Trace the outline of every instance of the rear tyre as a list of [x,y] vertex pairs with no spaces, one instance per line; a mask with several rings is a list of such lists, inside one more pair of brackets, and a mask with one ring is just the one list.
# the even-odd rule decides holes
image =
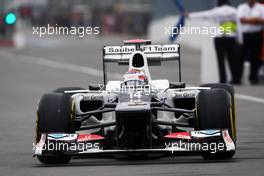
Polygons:
[[[72,106],[71,97],[65,94],[59,93],[51,93],[43,95],[39,103],[37,112],[36,141],[37,143],[40,139],[41,135],[41,133],[74,133],[73,119],[72,110],[71,112]],[[70,161],[71,157],[67,155],[65,155],[61,153],[57,153],[53,156],[38,156],[39,161],[46,164],[50,164],[67,163]]]
[[[198,95],[196,104],[197,112],[197,124],[196,129],[199,130],[222,129],[228,129],[229,132],[232,137],[234,132],[232,129],[231,102],[231,97],[229,93],[223,89],[212,89],[210,90],[205,90],[201,91]],[[203,151],[201,156],[205,159],[211,159],[209,160],[218,159],[231,159],[235,152],[233,151],[225,151],[223,152],[219,151],[215,153],[211,153],[210,151]]]

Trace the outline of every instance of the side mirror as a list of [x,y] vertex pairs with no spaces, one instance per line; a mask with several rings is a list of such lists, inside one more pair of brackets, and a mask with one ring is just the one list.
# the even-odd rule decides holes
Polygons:
[[96,91],[101,91],[105,90],[105,86],[102,84],[91,84],[88,86],[89,90]]
[[184,88],[186,87],[186,83],[184,82],[170,82],[169,85],[170,90],[171,89]]

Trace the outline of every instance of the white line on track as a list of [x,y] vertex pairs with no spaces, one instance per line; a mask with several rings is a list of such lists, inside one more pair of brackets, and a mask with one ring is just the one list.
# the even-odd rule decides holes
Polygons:
[[[87,74],[98,77],[102,77],[103,73],[102,71],[91,67],[76,65],[67,63],[63,63],[46,59],[45,58],[29,56],[25,55],[20,55],[22,54],[17,55],[13,53],[2,51],[1,50],[0,55],[5,56],[6,56],[6,58],[27,63],[35,64],[52,68],[64,70],[81,73],[86,74]],[[241,100],[252,101],[250,102],[260,103],[264,104],[264,99],[262,98],[252,96],[248,95],[240,94],[236,94],[236,98]],[[122,75],[118,73],[109,73],[108,75],[113,79],[121,79],[122,77]]]
[[[1,50],[0,54],[5,56],[9,59],[10,59],[22,62],[27,63],[35,64],[52,68],[58,69],[75,72],[80,73],[87,74],[92,76],[101,77],[103,76],[103,71],[91,67],[85,66],[77,65],[50,60],[44,58],[32,56],[24,55],[20,55],[22,54],[17,55],[13,53],[2,51]],[[114,73],[110,72],[107,74],[113,79],[121,79],[122,77],[122,75],[118,73]]]
[[234,96],[238,99],[245,100],[253,102],[260,103],[264,104],[264,99],[262,98],[260,98],[252,96],[241,94],[237,94]]

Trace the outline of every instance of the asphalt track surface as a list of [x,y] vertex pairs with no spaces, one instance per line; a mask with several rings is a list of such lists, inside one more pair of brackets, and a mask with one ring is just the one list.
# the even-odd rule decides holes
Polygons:
[[[121,44],[122,39],[118,38],[98,39],[89,38],[85,40],[60,38],[55,38],[51,40],[46,38],[35,40],[29,38],[30,44],[24,49],[19,51],[5,48],[0,49],[0,176],[11,175],[23,175],[27,176],[44,175],[62,176],[69,175],[79,176],[83,175],[87,176],[96,176],[109,175],[113,176],[140,175],[163,176],[168,175],[172,176],[177,175],[185,176],[190,175],[199,175],[203,176],[210,175],[258,175],[260,176],[264,174],[264,135],[263,131],[264,119],[264,90],[262,86],[252,86],[248,85],[235,88],[238,94],[236,103],[237,105],[237,117],[238,135],[237,152],[234,158],[228,161],[205,161],[199,156],[184,156],[145,160],[132,161],[118,160],[111,158],[95,158],[80,160],[72,160],[71,164],[63,165],[46,166],[39,163],[36,158],[32,158],[32,143],[34,142],[35,118],[37,102],[41,95],[51,91],[58,87],[67,86],[76,86],[87,87],[88,83],[98,83],[102,82],[101,70],[102,66],[101,59],[101,49],[103,45],[115,44]],[[199,62],[200,52],[192,50],[186,47],[182,47],[183,75],[183,80],[192,85],[199,85]],[[176,64],[164,64],[163,67],[154,67],[152,72],[154,77],[167,78],[171,80],[175,79],[177,75],[175,71]],[[121,71],[120,73],[127,69],[120,69],[114,66],[110,68],[112,72],[111,77],[116,78],[120,75],[115,73]]]

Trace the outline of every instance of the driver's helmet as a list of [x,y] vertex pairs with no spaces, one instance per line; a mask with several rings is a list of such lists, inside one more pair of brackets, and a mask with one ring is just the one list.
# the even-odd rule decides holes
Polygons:
[[149,82],[148,81],[147,77],[143,71],[136,69],[132,69],[130,70],[124,75],[124,79],[123,84],[127,86],[140,86],[145,85]]

